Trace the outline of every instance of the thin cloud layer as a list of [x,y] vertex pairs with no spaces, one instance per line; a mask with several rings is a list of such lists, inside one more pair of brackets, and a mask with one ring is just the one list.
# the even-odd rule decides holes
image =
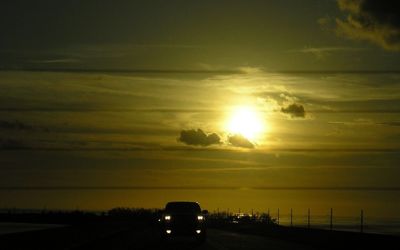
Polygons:
[[182,130],[178,139],[178,141],[179,141],[188,145],[203,146],[209,146],[215,144],[220,144],[221,140],[220,136],[215,133],[207,134],[202,130],[201,129],[197,129],[197,130],[192,129],[190,130]]
[[400,51],[400,2],[395,0],[338,0],[339,9],[348,14],[345,20],[337,18],[336,20],[337,28],[337,34],[355,40],[365,40],[378,45],[385,49],[389,50]]
[[0,138],[0,150],[12,150],[25,149],[27,148],[25,144],[24,146],[24,143],[18,140],[6,138]]
[[286,107],[282,107],[281,110],[281,112],[289,115],[293,118],[305,118],[306,113],[303,105],[294,103]]
[[239,134],[235,134],[237,135],[232,135],[228,137],[228,141],[230,145],[237,147],[248,148],[254,148],[254,144],[248,140],[248,139],[243,136]]
[[296,52],[313,55],[316,59],[321,60],[326,59],[326,57],[330,56],[334,53],[345,53],[361,51],[365,50],[364,48],[344,47],[309,47],[304,49],[296,50],[292,50],[288,52]]
[[11,122],[9,121],[0,121],[0,129],[15,130],[33,130],[34,128],[30,125],[24,123],[17,120]]
[[380,125],[384,125],[391,126],[400,127],[400,121],[387,121],[389,122],[386,122],[376,123]]

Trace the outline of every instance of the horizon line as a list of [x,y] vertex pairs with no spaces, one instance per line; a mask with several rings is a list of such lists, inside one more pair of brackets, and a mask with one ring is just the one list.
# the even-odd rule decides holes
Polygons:
[[247,186],[178,186],[72,186],[66,185],[64,186],[1,186],[0,191],[51,191],[74,190],[122,190],[265,190],[288,191],[361,191],[400,191],[400,186],[389,186],[385,187],[373,186]]

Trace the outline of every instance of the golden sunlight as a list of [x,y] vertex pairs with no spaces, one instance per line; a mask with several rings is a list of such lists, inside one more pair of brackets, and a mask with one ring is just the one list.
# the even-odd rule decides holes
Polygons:
[[266,131],[266,123],[264,122],[263,115],[256,108],[249,106],[238,106],[240,107],[234,108],[226,124],[226,128],[229,133],[235,134],[239,134],[250,140],[254,141],[260,137],[262,133]]

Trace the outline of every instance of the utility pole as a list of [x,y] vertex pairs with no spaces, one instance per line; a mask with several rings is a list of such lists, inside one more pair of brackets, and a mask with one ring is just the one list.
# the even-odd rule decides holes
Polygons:
[[360,224],[360,232],[363,233],[364,229],[364,213],[363,209],[361,209]]
[[278,226],[280,224],[280,220],[279,222],[280,218],[279,208],[278,207],[277,221]]
[[293,210],[291,207],[290,214],[290,226],[293,227]]

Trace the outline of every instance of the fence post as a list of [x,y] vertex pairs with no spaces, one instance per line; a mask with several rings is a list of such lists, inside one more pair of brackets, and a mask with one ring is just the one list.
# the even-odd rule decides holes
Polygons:
[[332,232],[333,228],[333,210],[331,207],[330,212],[330,229]]
[[290,226],[293,227],[293,210],[291,207],[290,214]]
[[279,219],[280,219],[279,208],[278,208],[277,221],[278,226],[280,224]]
[[361,209],[360,224],[360,232],[363,233],[364,229],[364,213],[363,209]]
[[308,212],[307,225],[309,229],[310,227],[310,208],[308,208]]

